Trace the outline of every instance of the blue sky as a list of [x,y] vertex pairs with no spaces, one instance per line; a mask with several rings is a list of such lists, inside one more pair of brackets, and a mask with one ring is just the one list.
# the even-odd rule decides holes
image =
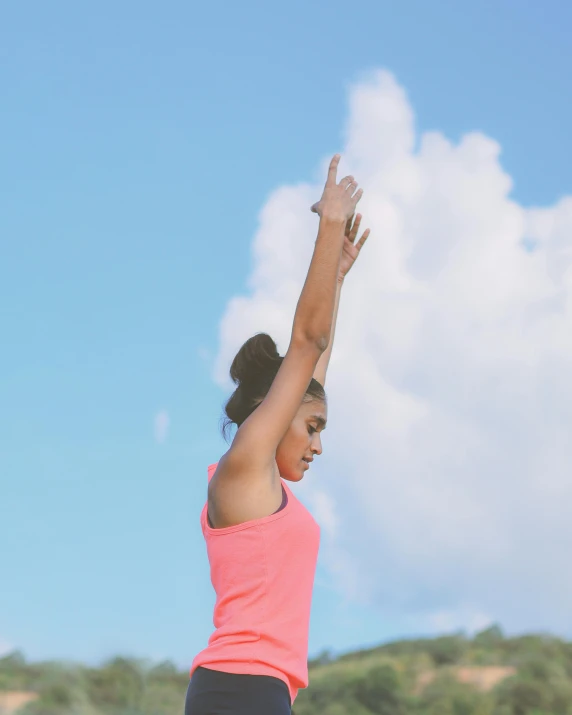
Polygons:
[[[419,131],[438,130],[455,142],[466,132],[480,130],[500,143],[502,165],[515,181],[511,196],[525,207],[553,203],[572,191],[570,78],[572,54],[569,38],[572,10],[568,3],[459,2],[309,2],[267,3],[101,2],[90,5],[57,1],[48,4],[13,4],[2,9],[0,25],[2,105],[0,135],[2,349],[0,353],[0,541],[3,545],[0,597],[0,641],[4,650],[19,647],[29,659],[66,658],[94,663],[116,653],[171,659],[186,668],[211,634],[213,596],[198,518],[206,495],[206,468],[227,449],[217,426],[226,393],[213,381],[208,359],[216,354],[220,319],[231,296],[247,293],[246,280],[252,264],[250,249],[262,206],[277,186],[317,180],[317,162],[343,148],[348,87],[367,71],[387,68],[408,93]],[[406,619],[346,603],[331,585],[324,564],[319,564],[312,614],[310,656],[328,647],[337,653],[407,634]],[[154,438],[154,418],[161,409],[169,414],[169,430],[162,444]]]

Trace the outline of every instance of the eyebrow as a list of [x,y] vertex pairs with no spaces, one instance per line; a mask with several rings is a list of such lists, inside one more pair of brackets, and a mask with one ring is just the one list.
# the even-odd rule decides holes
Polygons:
[[326,424],[327,422],[322,416],[318,415],[311,415],[309,419],[314,420],[316,420],[320,426],[324,429],[326,428]]

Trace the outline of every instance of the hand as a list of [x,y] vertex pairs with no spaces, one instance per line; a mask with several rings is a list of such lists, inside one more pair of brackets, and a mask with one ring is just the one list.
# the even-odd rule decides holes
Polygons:
[[364,232],[356,245],[355,241],[362,218],[361,214],[357,214],[352,226],[353,215],[350,217],[346,224],[344,242],[338,276],[338,281],[342,282],[357,258],[361,249],[365,243],[370,233],[369,227]]
[[322,218],[333,220],[346,221],[352,217],[355,211],[355,207],[361,198],[363,193],[363,189],[359,189],[354,195],[358,185],[353,176],[348,176],[343,179],[337,185],[337,169],[341,156],[337,153],[331,161],[328,172],[328,175],[324,191],[321,199],[311,207],[311,211],[316,213]]

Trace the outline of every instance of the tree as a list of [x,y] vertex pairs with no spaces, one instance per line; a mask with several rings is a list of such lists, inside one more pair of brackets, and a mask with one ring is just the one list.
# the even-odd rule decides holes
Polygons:
[[534,711],[550,711],[550,693],[549,689],[546,685],[533,680],[526,680],[518,676],[506,680],[498,690],[498,704],[501,706],[505,705],[509,707],[512,715],[529,715]]
[[457,635],[439,637],[428,642],[428,651],[437,666],[455,663],[459,661],[471,645],[461,633]]
[[87,671],[87,686],[88,696],[95,706],[107,712],[111,712],[119,708],[126,709],[138,709],[145,697],[145,679],[140,666],[136,661],[121,657],[116,657],[98,670],[94,669]]
[[355,699],[377,715],[401,715],[404,711],[397,674],[394,668],[387,664],[383,664],[370,669],[366,672],[361,680],[356,682],[354,693]]
[[473,639],[473,644],[478,647],[486,648],[487,649],[496,647],[505,638],[499,625],[495,624],[476,634]]

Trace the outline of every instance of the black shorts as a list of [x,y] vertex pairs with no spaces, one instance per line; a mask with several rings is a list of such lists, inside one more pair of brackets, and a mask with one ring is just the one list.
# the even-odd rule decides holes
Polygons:
[[218,671],[200,666],[193,672],[187,691],[185,705],[185,715],[291,715],[291,706],[289,690],[285,682],[275,677],[263,675],[237,674]]

